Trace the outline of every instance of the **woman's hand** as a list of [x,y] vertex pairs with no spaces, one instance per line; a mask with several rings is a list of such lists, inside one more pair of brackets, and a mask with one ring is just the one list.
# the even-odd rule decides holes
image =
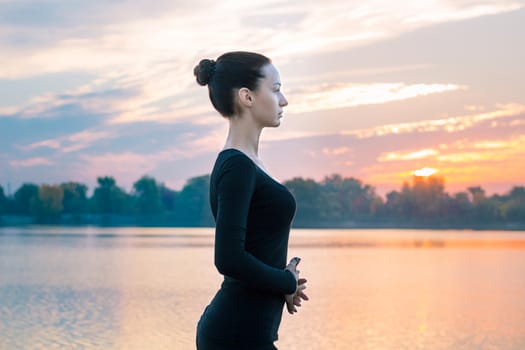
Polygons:
[[299,257],[295,257],[291,259],[288,265],[287,265],[285,269],[291,271],[294,276],[297,283],[299,279],[299,270],[297,270],[297,266],[299,263],[301,259]]
[[296,269],[300,261],[300,258],[294,257],[287,266],[286,269],[292,272],[295,277],[296,277],[297,285],[296,291],[292,294],[285,295],[285,299],[287,308],[287,311],[291,314],[297,312],[297,307],[301,307],[301,300],[309,300],[307,296],[304,292],[306,288],[306,284],[307,280],[303,278],[299,278],[300,271]]

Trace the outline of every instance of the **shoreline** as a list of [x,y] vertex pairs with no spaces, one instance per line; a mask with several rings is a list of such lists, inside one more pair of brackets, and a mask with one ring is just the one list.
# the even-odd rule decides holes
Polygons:
[[[87,215],[67,216],[48,222],[39,222],[31,216],[0,216],[0,227],[19,227],[39,225],[44,226],[81,227],[176,227],[186,227],[190,228],[203,227],[215,227],[208,225],[197,225],[187,222],[178,222],[174,219],[161,216],[153,216],[149,217],[124,215],[98,215],[91,214]],[[318,222],[314,224],[296,223],[292,224],[292,229],[410,229],[419,230],[423,229],[434,230],[464,230],[487,231],[491,230],[512,231],[525,231],[525,223],[500,223],[482,224],[468,223],[456,224],[446,223],[442,224],[424,223],[414,223],[416,222],[403,223],[388,221],[379,222],[347,221],[349,222],[328,223]]]

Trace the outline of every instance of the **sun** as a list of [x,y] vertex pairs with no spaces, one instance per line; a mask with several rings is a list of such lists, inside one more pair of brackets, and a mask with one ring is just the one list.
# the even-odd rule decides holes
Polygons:
[[424,177],[430,176],[436,173],[437,171],[437,169],[425,167],[414,171],[412,175]]

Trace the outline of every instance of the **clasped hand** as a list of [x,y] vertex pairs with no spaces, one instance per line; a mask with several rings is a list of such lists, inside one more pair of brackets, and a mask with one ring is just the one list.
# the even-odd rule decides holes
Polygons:
[[301,306],[301,300],[310,300],[304,292],[306,288],[306,284],[307,280],[304,278],[299,278],[300,271],[296,268],[300,261],[300,258],[293,258],[290,262],[286,267],[286,269],[292,272],[297,282],[297,286],[296,290],[293,294],[289,294],[285,295],[285,299],[288,313],[292,314],[298,311],[297,308]]

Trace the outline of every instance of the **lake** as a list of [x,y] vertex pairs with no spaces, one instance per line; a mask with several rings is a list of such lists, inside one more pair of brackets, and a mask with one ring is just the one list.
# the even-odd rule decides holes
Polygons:
[[[401,230],[292,229],[288,257],[301,256],[301,276],[308,279],[307,293],[310,298],[295,315],[284,314],[276,346],[281,350],[330,349],[525,349],[525,232]],[[194,349],[195,327],[199,317],[223,280],[213,265],[213,228],[74,228],[33,226],[0,229],[0,350],[17,349]]]

